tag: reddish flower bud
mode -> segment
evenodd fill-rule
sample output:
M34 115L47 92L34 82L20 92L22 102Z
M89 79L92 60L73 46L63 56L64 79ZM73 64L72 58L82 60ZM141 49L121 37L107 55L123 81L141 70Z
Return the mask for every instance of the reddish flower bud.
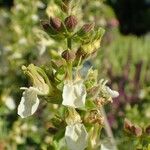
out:
M60 19L58 18L50 18L50 24L56 31L60 31L62 24Z
M47 32L49 34L54 35L58 34L58 32L54 30L54 29L50 24L48 20L44 21L41 21L42 26L45 32Z
M142 128L136 125L133 125L131 128L131 130L136 137L140 137L142 134Z
M73 61L75 58L75 53L72 51L66 50L61 54L62 58L63 58L67 61Z
M67 29L69 30L73 30L76 26L78 22L77 23L77 18L74 16L72 15L68 17L65 19L65 24Z
M125 131L131 134L132 135L137 136L135 137L140 137L142 134L142 128L140 126L136 125L135 125L132 123L127 119L125 119L124 123L124 127Z

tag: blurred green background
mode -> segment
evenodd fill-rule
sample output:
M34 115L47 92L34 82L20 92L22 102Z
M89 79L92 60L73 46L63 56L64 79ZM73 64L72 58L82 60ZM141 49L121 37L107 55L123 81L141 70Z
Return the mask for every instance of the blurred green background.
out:
M106 32L102 42L101 48L98 52L98 56L90 62L99 70L100 78L108 79L110 86L118 90L120 95L112 104L106 107L107 116L117 142L119 150L134 150L134 145L138 141L133 139L128 139L124 133L123 128L123 122L125 117L131 120L144 128L150 124L150 33L150 0L106 0L103 3L97 0L81 0L81 6L82 6L78 17L81 18L86 22L95 22L97 25L105 28ZM22 94L19 88L28 84L27 78L24 75L21 70L21 66L33 63L38 65L47 64L50 58L51 50L63 47L63 42L59 44L51 39L41 30L40 19L46 19L55 8L55 4L56 0L0 0L0 150L42 150L50 149L51 138L49 128L49 111L51 108L43 102L37 113L33 116L23 120L18 117L16 110ZM122 149L121 145L124 143L128 143ZM148 143L143 140L143 145Z

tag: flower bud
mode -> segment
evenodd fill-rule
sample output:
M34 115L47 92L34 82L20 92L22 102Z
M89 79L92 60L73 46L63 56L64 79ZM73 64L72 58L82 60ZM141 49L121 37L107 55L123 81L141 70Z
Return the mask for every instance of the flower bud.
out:
M66 50L61 54L62 58L63 58L67 61L73 61L75 58L76 57L74 52L72 51Z
M131 133L137 137L140 137L142 134L142 128L138 126L134 125L131 127Z
M50 23L51 27L53 27L53 29L57 30L55 31L60 31L62 24L60 19L58 18L50 18Z
M54 35L58 34L58 32L54 30L54 29L50 24L48 20L43 21L42 19L41 23L44 30L46 32L49 34Z
M124 130L129 133L137 137L140 137L142 134L142 128L139 126L133 124L127 119L125 119L124 124Z
M71 15L65 19L65 24L67 29L69 30L73 30L76 26L78 22L77 23L77 18L75 16Z
M87 34L85 33L89 33L91 30L92 32L92 30L94 26L94 24L93 23L90 23L83 25L81 29L79 30L78 34L79 36L83 36Z

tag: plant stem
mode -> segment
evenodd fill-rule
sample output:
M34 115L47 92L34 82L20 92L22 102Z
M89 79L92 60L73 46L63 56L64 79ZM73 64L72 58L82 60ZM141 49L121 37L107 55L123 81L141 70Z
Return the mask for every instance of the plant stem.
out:
M108 121L105 111L103 107L100 108L100 109L103 116L104 116L104 120L105 130L107 134L108 138L109 137L112 144L112 150L118 150L116 144L113 134L113 133L109 124Z
M71 37L68 37L67 40L67 46L70 51L72 47L72 44Z
M67 62L68 70L69 79L72 80L72 62ZM67 40L67 49L70 50L71 50L72 46L72 42L71 37L68 37Z

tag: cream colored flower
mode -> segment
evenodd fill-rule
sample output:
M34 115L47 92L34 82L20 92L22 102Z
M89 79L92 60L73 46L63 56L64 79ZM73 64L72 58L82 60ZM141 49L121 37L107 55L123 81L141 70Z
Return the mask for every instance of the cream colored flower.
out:
M110 96L110 97L115 98L119 96L119 93L116 91L111 89L107 86L106 85L106 90Z
M37 96L39 93L40 95L40 92L37 88L31 87L27 88L25 88L25 91L23 93L23 97L22 95L21 101L18 107L18 115L19 115L23 118L27 117L33 114L37 109L39 105L39 100Z
M63 90L63 100L62 104L66 106L68 106L76 108L84 107L86 98L86 89L85 85L84 85L82 80L79 80L75 82L67 81L69 82L65 83Z
M32 64L27 67L24 66L22 67L25 72L31 79L33 83L33 86L28 88L24 87L20 89L26 90L23 93L23 95L21 99L21 101L18 107L18 115L19 115L23 118L27 117L31 115L37 110L39 103L38 95L47 95L49 92L49 87L48 85L43 78L38 72L36 68L37 67Z
M84 150L87 146L88 133L87 132L83 124L79 123L77 123L73 125L69 125L66 127L65 136L66 143L69 150Z
M112 98L115 98L119 96L119 93L116 91L111 89L106 85L108 81L103 79L101 79L99 83L100 87L100 89L102 97L105 97L111 100L112 102Z

